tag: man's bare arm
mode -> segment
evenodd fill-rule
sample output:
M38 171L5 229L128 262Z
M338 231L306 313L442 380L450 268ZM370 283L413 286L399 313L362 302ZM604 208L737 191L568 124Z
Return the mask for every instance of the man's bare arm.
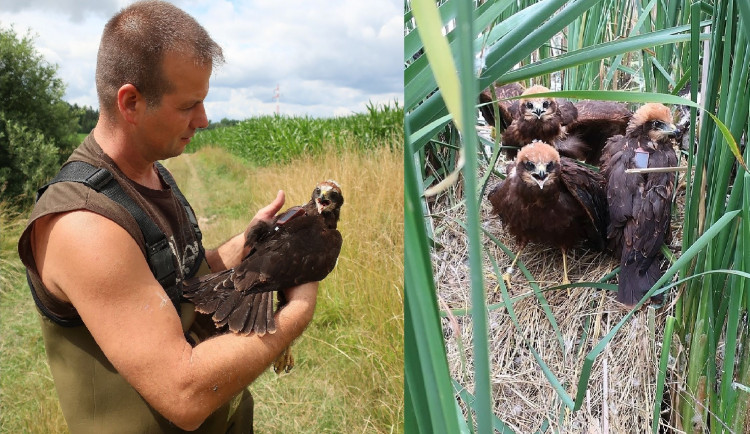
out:
M205 341L193 348L185 341L178 316L169 298L153 276L137 244L123 228L102 216L88 211L76 211L37 221L35 229L34 254L42 280L53 293L73 304L96 341L115 368L157 411L183 429L195 429L217 408L225 403L261 374L280 352L299 336L312 319L317 293L317 283L305 284L287 291L289 302L276 316L278 331L263 337L226 334Z

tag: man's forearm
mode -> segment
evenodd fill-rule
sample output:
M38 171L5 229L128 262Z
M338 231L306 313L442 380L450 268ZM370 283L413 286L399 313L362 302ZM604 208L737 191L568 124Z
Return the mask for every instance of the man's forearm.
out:
M242 259L243 255L245 237L244 233L240 233L227 241L216 249L206 250L206 260L212 272L217 272L237 266Z
M183 372L189 372L190 385L182 395L190 397L183 402L189 427L195 423L200 424L211 411L221 405L264 372L278 354L303 332L310 322L315 308L318 283L309 283L292 289L291 299L275 316L278 326L277 332L260 337L254 334L243 336L230 333L210 339L191 349L184 360Z

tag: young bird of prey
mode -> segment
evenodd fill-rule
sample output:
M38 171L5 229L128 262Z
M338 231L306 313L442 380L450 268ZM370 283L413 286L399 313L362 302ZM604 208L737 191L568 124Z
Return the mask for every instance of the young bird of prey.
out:
M661 276L660 264L662 244L670 238L671 203L675 179L675 172L632 174L626 174L625 170L637 167L662 168L677 166L677 157L674 150L674 138L678 131L674 124L669 109L661 104L648 103L638 109L629 124L625 135L615 136L609 140L602 156L602 173L607 181L607 195L609 207L609 223L607 234L609 247L621 262L617 300L628 306L634 306Z
M608 138L618 134L624 134L628 122L632 114L624 104L605 101L585 100L574 103L549 97L537 97L533 95L551 91L544 86L536 85L522 92L524 98L512 103L498 101L498 106L505 129L502 138L503 146L506 146L506 157L513 159L520 148L535 141L541 141L553 145L562 156L580 160L592 165L598 165L602 149ZM511 96L516 88L505 85L497 89L498 98ZM490 92L486 91L480 94L480 101L488 100ZM493 109L490 105L482 108L483 115Z
M592 248L602 251L605 242L607 219L605 184L604 178L598 173L570 159L563 157L548 143L536 142L523 147L519 152L516 161L507 178L494 187L488 196L493 208L493 213L499 216L508 232L514 236L520 247L519 251L504 278L508 282L515 263L528 242L542 243L560 248L563 255L563 283L569 283L567 269L566 252L583 240Z
M227 326L231 332L247 335L254 332L260 335L277 331L273 316L273 291L278 292L278 309L285 304L282 290L305 283L323 280L334 269L342 244L342 237L337 228L341 207L344 201L339 185L333 181L326 181L317 185L309 202L303 206L291 208L268 222L259 222L247 231L245 246L252 248L236 268L191 279L184 283L183 292L185 297L195 304L197 311L206 314L213 314L213 320L217 328Z
M535 141L539 141L554 145L555 141L564 136L563 126L573 122L577 116L576 108L569 101L559 102L554 98L546 97L535 97L534 94L549 92L548 88L540 85L536 85L527 89L522 93L523 97L519 100L517 114L515 118L502 135L502 145L510 148L506 148L506 156L511 159L515 158L519 149Z

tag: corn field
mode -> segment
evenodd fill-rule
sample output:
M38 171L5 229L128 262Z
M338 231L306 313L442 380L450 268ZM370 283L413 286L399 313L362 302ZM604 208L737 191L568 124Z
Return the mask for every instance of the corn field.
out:
M600 370L606 354L639 319L646 322L654 344L652 402L640 403L650 410L637 418L639 425L606 428L606 411L599 416L606 429L581 426L581 432L623 432L750 433L750 326L747 313L750 306L750 173L745 165L750 156L745 144L750 116L750 4L745 0L688 1L628 0L518 0L458 1L413 0L405 2L404 76L405 146L405 432L448 433L522 432L511 422L498 416L491 377L490 313L501 311L511 319L516 342L521 343L556 396L545 419L536 424L536 432L557 432L588 404L594 370ZM511 297L501 278L496 256L486 246L511 251L487 229L481 212L490 180L502 176L494 167L501 152L500 133L490 138L476 134L478 95L482 89L514 82L542 84L553 90L548 96L619 101L635 106L649 101L667 104L690 123L689 134L679 156L686 172L678 178L684 192L673 200L673 227L679 227L675 252L664 246L669 268L639 304L621 316L606 314L615 324L598 334L586 325L577 340L581 358L564 362L575 365L575 378L561 376L539 345L526 339L519 320L522 297ZM438 184L447 208L456 212L453 220L466 240L468 308L446 307L437 294L435 272L443 244L441 233L446 229L433 218L435 201L423 193ZM544 320L554 329L553 345L567 346L552 297L562 287L541 288L527 275L534 293L528 296L542 306ZM470 325L472 338L460 357L466 371L457 376L447 355L446 337L456 317ZM613 265L600 280L571 285L584 286L607 296L618 269ZM669 295L659 312L639 313L646 300L655 293ZM497 282L499 303L488 305L489 281ZM589 347L579 343L596 337Z

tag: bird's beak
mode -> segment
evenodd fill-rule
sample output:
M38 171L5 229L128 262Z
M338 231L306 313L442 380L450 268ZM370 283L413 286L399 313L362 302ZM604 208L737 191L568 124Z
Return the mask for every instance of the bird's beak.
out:
M316 200L316 207L319 214L325 209L331 205L331 202L328 196L328 192L324 191Z
M545 111L541 108L539 107L535 107L532 111L533 114L540 120Z
M548 174L547 174L545 165L537 166L537 170L533 173L532 177L539 187L543 190L544 185L548 178Z
M671 124L665 124L665 125L661 130L664 135L671 137L675 137L679 132L679 131L675 125L670 123Z

